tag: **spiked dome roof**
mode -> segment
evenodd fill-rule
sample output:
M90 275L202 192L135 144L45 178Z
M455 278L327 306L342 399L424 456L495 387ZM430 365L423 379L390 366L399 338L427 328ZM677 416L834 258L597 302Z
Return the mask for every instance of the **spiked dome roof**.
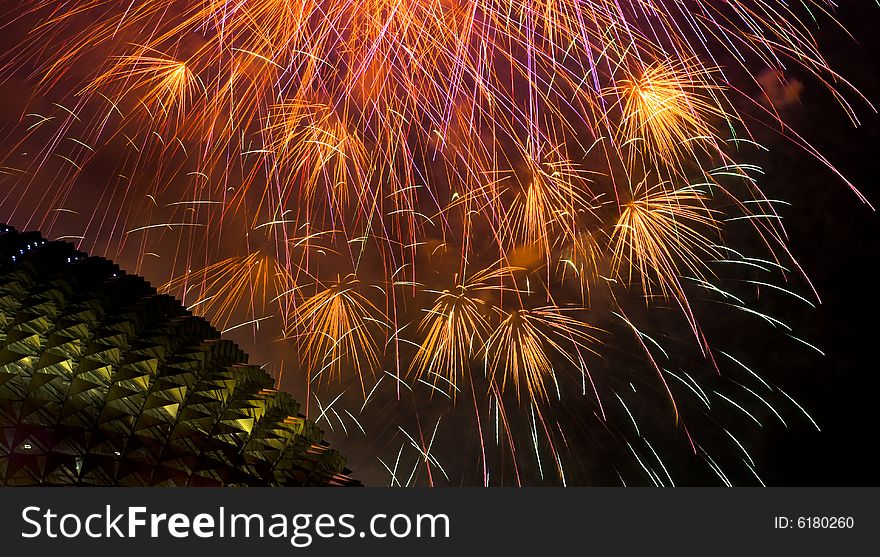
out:
M107 259L86 256L68 243L44 240L37 232L21 233L0 223L0 485L253 486L354 485L339 454L327 446L318 427L299 414L299 405L289 394L273 389L274 380L256 365L247 364L248 356L218 333L206 320L191 315L172 297L158 294L143 278L125 273Z

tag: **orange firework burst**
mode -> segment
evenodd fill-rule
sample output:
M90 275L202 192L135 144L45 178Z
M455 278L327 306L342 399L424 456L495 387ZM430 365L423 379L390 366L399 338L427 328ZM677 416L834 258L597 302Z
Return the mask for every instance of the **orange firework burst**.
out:
M305 361L315 376L326 373L331 379L338 377L342 370L353 369L364 389L365 375L375 373L379 366L379 353L372 331L377 324L384 328L385 322L379 309L357 290L359 281L351 275L309 297L296 307L288 334L298 340Z
M279 264L273 256L256 252L244 256L228 258L175 278L161 287L159 291L178 292L183 300L192 299L191 292L198 292L198 299L190 304L188 309L195 310L197 314L211 316L213 321L222 329L226 329L234 317L243 311L255 318L264 317L272 308L267 305L278 301L294 286L293 278L285 267Z
M721 87L712 82L709 70L687 68L688 61L675 62L659 61L643 69L640 74L623 79L609 92L620 97L621 118L617 127L619 140L630 145L630 168L634 165L635 152L647 156L655 167L673 169L679 176L686 175L683 167L688 162L699 162L698 154L710 146L714 154L722 151L712 119L733 119L731 115L720 107Z
M596 338L590 334L591 326L567 314L573 308L561 309L555 305L528 310L515 309L507 313L486 341L487 366L491 377L501 376L500 387L503 392L509 381L513 383L517 398L520 398L521 384L531 401L548 401L547 382L550 378L555 382L554 362L564 361L576 367L583 366L584 352L591 352L589 345L597 342Z
M706 255L718 255L713 243L705 234L719 228L712 211L705 204L708 198L698 189L689 187L667 192L663 184L652 188L641 186L641 194L623 208L612 238L613 268L616 275L625 267L623 278L629 283L635 274L641 279L642 287L646 295L651 294L651 284L659 285L662 295L672 293L678 296L684 296L679 280L684 271L702 279L705 268L704 259Z

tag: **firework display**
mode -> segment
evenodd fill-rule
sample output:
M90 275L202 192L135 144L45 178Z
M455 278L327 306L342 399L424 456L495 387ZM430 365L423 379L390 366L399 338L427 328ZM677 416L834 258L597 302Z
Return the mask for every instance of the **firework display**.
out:
M723 0L165 0L28 0L6 12L2 29L15 37L15 46L0 56L0 79L21 84L20 120L7 127L9 149L0 154L0 218L117 260L271 361L275 384L298 393L305 414L336 437L359 476L394 485L445 485L763 483L750 440L768 423L815 422L784 386L764 375L731 330L765 329L795 349L822 352L762 303L767 296L812 306L818 295L789 250L781 216L787 202L764 188L757 160L765 154L755 130L772 129L815 158L866 203L859 191L786 121L759 74L781 84L792 66L823 85L841 107L841 117L857 118L856 104L871 105L824 60L812 30L817 21L835 25L833 1Z

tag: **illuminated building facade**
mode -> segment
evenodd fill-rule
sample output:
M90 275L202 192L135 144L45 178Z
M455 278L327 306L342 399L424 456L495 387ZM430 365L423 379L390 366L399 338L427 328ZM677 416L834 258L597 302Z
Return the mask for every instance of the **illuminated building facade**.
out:
M112 262L78 252L69 243L45 241L38 233L20 233L0 223L0 485L253 486L354 485L339 454L327 446L318 427L299 414L299 405L292 397L273 388L274 380L256 365L247 364L247 356L235 344L225 339L205 320L191 315L172 297L159 294L142 278L124 273Z

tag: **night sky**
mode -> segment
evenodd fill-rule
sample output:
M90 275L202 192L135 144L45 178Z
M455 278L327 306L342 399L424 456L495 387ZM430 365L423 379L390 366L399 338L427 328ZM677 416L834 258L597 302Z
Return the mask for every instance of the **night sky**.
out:
M767 355L787 377L792 393L810 404L823 432L809 431L802 423L767 439L769 467L765 468L768 485L876 485L877 395L880 386L877 347L877 317L880 313L880 293L876 286L877 261L880 256L880 220L877 213L863 205L834 181L810 156L776 141L765 165L766 179L794 204L785 215L792 248L816 286L824 302L815 310L805 311L794 318L827 354L825 358L801 358L768 347ZM875 207L880 206L877 171L877 153L880 142L880 116L863 110L862 126L855 128L839 116L839 106L807 83L799 103L790 109L796 125L866 196ZM880 40L875 29L880 9L871 2L845 2L839 12L840 19L856 40L857 46L835 29L825 28L819 36L832 65L849 78L874 103L880 96Z

